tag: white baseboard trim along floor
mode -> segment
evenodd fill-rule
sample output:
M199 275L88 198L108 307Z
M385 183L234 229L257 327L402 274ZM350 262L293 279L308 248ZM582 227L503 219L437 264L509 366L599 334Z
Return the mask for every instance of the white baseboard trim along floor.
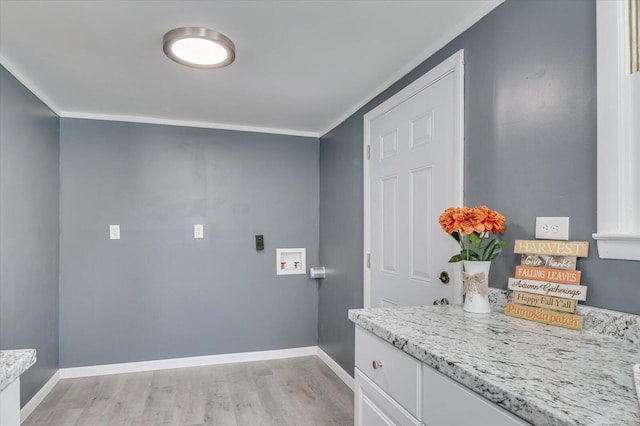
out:
M348 373L332 358L325 352L321 348L317 347L317 356L346 384L353 392L354 388L354 378Z
M53 375L45 384L24 406L20 411L20 417L21 423L25 421L29 415L33 412L51 391L60 380L60 369L53 374Z
M61 379L65 379L140 372L224 364L282 359L317 355L352 391L354 387L354 379L335 361L325 352L317 346L304 347L276 350L238 353L191 357L124 363L82 367L64 368L59 369L51 378L21 410L21 422L25 421Z
M238 353L168 359L136 362L101 365L83 367L63 368L59 370L61 379L86 377L160 370L224 364L233 363L259 361L317 355L317 346L304 347L279 350L262 351Z

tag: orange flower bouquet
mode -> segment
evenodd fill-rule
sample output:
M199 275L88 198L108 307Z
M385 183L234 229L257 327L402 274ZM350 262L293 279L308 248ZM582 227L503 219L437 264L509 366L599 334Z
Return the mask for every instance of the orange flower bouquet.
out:
M453 256L449 261L451 263L465 260L478 261L490 261L495 259L507 245L503 242L496 239L491 240L483 247L489 233L495 234L504 232L506 220L503 215L485 206L478 206L473 208L465 207L458 208L454 207L447 208L439 217L439 222L445 232L451 235L458 243L461 249L460 253Z

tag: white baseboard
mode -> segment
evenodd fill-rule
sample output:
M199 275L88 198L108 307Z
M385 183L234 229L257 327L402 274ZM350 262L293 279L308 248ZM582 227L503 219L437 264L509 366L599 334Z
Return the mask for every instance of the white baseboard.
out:
M89 366L85 367L61 368L59 371L61 379L86 377L139 372L169 369L211 365L280 359L317 355L317 346L305 347L277 350L250 352L192 357L136 362Z
M310 356L318 356L350 389L354 390L354 379L336 362L325 352L317 346L304 347L276 350L226 354L136 362L59 369L21 410L20 415L22 423L27 419L61 379L65 379L107 375L171 369L233 363L260 361Z
M338 376L353 392L354 388L354 381L353 377L349 374L334 360L325 352L319 347L317 347L317 356Z
M51 391L60 380L60 372L58 369L49 380L45 384L24 406L20 412L21 423L25 421L33 412L37 407L45 398Z

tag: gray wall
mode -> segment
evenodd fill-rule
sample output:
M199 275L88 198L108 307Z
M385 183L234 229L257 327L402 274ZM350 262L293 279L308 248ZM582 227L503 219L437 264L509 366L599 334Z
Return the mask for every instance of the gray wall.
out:
M486 204L504 214L508 221L504 239L510 246L492 266L490 284L503 289L519 258L512 252L514 239L534 238L535 216L570 216L570 239L591 241L590 257L578 262L589 290L587 305L640 314L640 262L600 260L591 234L596 231L596 80L595 1L524 1L508 0L321 139L320 148L320 223L321 263L336 271L321 284L319 315L319 345L349 372L353 371L353 330L346 317L347 309L362 306L362 122L364 114L460 49L465 49L466 118L465 167L465 205Z
M321 281L319 296L319 311L318 328L319 346L348 372L353 375L355 330L353 323L347 320L347 309L362 307L363 263L363 193L362 170L362 116L358 113L321 138L320 149L320 263L328 268L328 276Z
M318 293L316 283L304 275L276 276L275 255L276 247L306 247L309 267L318 263L319 139L254 133L87 120L61 119L61 196L60 365L67 367L310 346L317 344ZM108 240L109 224L121 225L122 240ZM204 223L205 240L193 240L193 224ZM254 234L265 234L265 252L255 252Z
M0 67L0 349L36 348L38 361L21 378L21 399L23 406L45 384L58 368L58 300L59 220L59 160L58 117L2 67Z

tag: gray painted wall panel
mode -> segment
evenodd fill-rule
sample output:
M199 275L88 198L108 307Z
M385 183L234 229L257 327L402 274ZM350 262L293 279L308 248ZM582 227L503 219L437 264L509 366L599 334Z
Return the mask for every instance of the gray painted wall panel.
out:
M353 324L347 320L347 310L351 308L362 307L363 218L362 149L362 121L350 119L321 138L320 163L320 262L328 268L327 277L320 283L318 333L320 346L349 373L353 375L355 330ZM360 177L354 174L360 169Z
M48 381L58 368L58 300L59 220L59 154L58 117L2 67L0 67L0 349L36 348L38 361L21 378L21 402L23 406Z
M306 247L309 267L318 263L318 139L240 132L86 120L61 119L61 367L68 367L309 346L317 344L318 287L306 275L276 276L275 253L276 247ZM122 240L108 240L109 224L121 225ZM204 223L205 240L193 240L193 224ZM265 252L255 252L254 234L265 235Z
M535 216L567 216L571 217L570 234L571 239L591 241L590 257L579 261L584 284L590 286L587 304L640 315L640 262L600 260L591 234L596 231L596 83L595 1L522 1L508 0L373 100L336 128L321 138L320 149L321 214L320 225L321 262L329 268L341 265L322 285L320 293L319 324L319 345L349 372L353 371L352 353L346 353L344 347L353 348L353 332L346 316L346 309L362 305L362 194L353 187L362 187L361 147L363 115L461 48L465 50L466 117L465 168L465 205L486 204L506 215L508 222L504 238L510 248L498 258L491 270L490 284L503 289L519 258L512 251L514 239L534 238ZM351 260L346 265L332 255L330 247L349 248L345 255ZM355 294L355 300L343 300L344 294ZM360 222L352 223L352 217L360 218ZM326 205L335 206L328 212Z

